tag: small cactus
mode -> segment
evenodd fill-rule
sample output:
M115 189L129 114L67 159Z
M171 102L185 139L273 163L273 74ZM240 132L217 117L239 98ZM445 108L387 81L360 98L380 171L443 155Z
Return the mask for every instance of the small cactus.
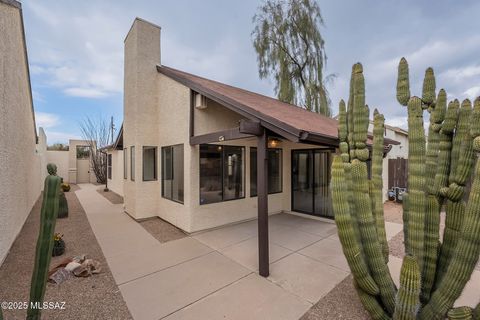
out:
M30 300L27 312L27 319L32 320L39 320L41 317L41 308L31 308L36 304L42 305L45 292L54 239L54 233L59 206L60 178L56 174L57 166L51 163L47 165L47 170L49 174L45 179L43 194L43 198L40 221L40 229L36 247L35 262L31 281Z

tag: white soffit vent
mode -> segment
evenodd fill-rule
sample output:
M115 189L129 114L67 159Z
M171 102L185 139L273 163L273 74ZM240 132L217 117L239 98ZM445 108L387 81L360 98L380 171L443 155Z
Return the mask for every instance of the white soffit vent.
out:
M207 107L207 98L204 96L198 93L196 94L195 95L195 108L200 109L206 109Z

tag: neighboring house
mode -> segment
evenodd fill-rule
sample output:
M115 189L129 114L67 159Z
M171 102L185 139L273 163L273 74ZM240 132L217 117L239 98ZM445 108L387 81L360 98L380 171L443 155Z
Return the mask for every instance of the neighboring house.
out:
M407 178L408 148L408 131L401 128L388 125L385 125L385 138L387 138L398 142L398 144L391 144L389 152L386 155L383 162L383 201L386 201L388 197L388 190L394 187L399 187L406 188ZM373 133L373 121L370 121L369 127L369 131Z
M257 217L263 222L267 213L293 212L327 218L333 217L330 201L329 186L332 155L338 146L337 121L272 98L203 78L162 65L160 57L160 27L138 18L134 22L125 40L124 123L115 142L108 150L108 188L124 197L125 211L135 219L158 216L189 233ZM268 182L268 203L266 197L265 182Z
M0 184L0 264L3 262L13 242L19 233L31 209L38 198L43 187L43 179L46 175L46 135L40 127L38 137L36 132L27 54L21 4L12 0L0 0L0 73L0 161L1 165Z

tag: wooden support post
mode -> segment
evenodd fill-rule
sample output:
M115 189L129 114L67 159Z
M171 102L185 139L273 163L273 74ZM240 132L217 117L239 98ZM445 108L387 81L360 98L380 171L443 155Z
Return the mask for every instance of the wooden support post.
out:
M257 143L257 184L258 218L259 264L259 274L264 277L269 277L269 242L268 219L268 151L268 139L266 130L264 129L261 135L258 136Z

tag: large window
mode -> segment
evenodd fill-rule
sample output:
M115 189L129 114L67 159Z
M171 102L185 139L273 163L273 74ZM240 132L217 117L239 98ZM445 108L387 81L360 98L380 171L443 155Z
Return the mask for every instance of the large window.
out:
M135 146L131 146L133 147L130 147L130 160L131 158L130 164L131 174L130 176L132 181L135 181Z
M184 153L183 144L171 146L162 147L162 197L178 202L183 203L184 201Z
M89 159L90 155L90 147L88 146L77 146L76 149L76 158L79 159Z
M127 163L127 148L124 148L123 151L123 171L124 179L127 179L127 170L128 172Z
M112 154L108 154L107 157L107 177L108 179L112 179Z
M200 145L200 204L205 204L219 202L229 200L244 198L245 194L244 185L244 159L245 147L214 145Z
M154 147L147 146L143 147L143 159L142 157L143 163L142 167L143 169L143 181L152 181L157 180L157 147Z
M273 149L268 148L268 194L278 193L282 192L282 149ZM257 149L252 147L250 150L250 196L257 196Z

